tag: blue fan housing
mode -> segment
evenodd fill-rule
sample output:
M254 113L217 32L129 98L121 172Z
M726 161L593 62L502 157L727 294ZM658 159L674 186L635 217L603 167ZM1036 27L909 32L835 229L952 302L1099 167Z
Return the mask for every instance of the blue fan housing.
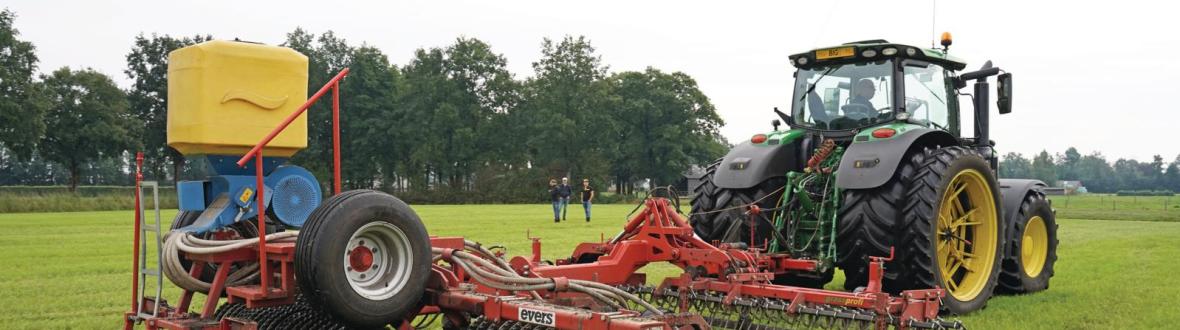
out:
M280 222L293 227L301 227L314 210L321 202L322 197L320 186L313 175L304 168L291 165L278 166L280 167L266 177L266 186L274 191L271 196L269 208L274 212Z

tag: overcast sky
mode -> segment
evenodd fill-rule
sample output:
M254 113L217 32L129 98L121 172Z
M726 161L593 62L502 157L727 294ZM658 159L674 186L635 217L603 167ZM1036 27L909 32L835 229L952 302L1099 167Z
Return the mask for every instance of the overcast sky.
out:
M1073 145L1086 154L1097 150L1112 159L1123 156L1147 161L1155 153L1170 161L1180 152L1180 23L1175 6L1165 1L1110 1L1092 5L1073 2L1009 1L939 1L934 9L931 1L831 1L747 3L732 1L689 2L683 1L395 1L333 5L342 1L36 1L14 0L0 5L16 12L21 38L36 44L42 73L64 66L90 67L111 75L123 88L130 85L122 71L134 37L139 33L181 35L210 34L219 39L242 39L278 45L297 26L315 33L331 30L354 44L366 43L382 49L396 65L406 64L416 48L447 46L458 36L479 37L508 58L509 68L520 80L532 74L531 63L539 58L541 38L586 35L612 71L641 70L649 65L665 71L682 71L694 77L727 122L721 132L733 143L770 128L772 106L789 107L792 68L787 63L787 55L855 40L878 39L929 47L932 29L953 32L955 42L950 53L967 60L970 71L989 59L1014 75L1014 113L993 118L993 136L1001 152L1016 151L1027 155L1045 149L1056 154Z

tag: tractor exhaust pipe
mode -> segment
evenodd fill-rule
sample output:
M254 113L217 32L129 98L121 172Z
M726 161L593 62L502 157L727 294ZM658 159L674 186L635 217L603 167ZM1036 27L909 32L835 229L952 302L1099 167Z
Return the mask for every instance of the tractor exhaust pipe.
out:
M966 73L959 76L955 84L957 88L965 87L967 81L975 80L973 105L975 114L975 148L982 155L991 162L992 168L996 168L996 158L993 154L990 137L990 119L988 106L990 97L989 90L989 84L986 78L999 74L1001 70L997 67L993 67L991 61L987 61L980 70Z

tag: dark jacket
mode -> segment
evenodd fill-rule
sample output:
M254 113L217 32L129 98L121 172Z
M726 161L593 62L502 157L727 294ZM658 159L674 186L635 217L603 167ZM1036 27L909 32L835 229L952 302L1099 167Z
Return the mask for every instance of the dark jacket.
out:
M550 186L548 190L550 197L552 202L556 202L560 200L561 199L560 192L560 187L558 186Z
M560 197L565 198L569 198L572 194L572 188L570 185L566 184L562 184L558 186L558 189Z

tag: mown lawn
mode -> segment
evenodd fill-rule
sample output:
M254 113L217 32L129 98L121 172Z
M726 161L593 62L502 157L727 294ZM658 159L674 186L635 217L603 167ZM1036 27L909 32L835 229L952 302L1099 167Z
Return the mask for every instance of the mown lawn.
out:
M1170 328L1180 323L1180 313L1175 312L1180 302L1180 289L1169 281L1180 272L1179 222L1060 220L1060 259L1049 291L1025 296L1005 296L994 298L987 309L961 318L969 327L979 329L1041 328L1049 329ZM42 328L107 329L117 327L130 299L131 211L0 214L0 323L5 329ZM431 205L415 207L433 235L461 235L487 244L505 244L513 256L529 253L528 234L542 238L545 258L564 258L577 243L615 235L632 205L595 205L597 217L589 224L582 220L580 207L570 207L570 222L552 223L549 205ZM649 267L649 277L654 280L676 273L674 267ZM165 295L175 301L179 292L170 288ZM840 277L828 287L841 288ZM173 212L164 212L167 220Z

